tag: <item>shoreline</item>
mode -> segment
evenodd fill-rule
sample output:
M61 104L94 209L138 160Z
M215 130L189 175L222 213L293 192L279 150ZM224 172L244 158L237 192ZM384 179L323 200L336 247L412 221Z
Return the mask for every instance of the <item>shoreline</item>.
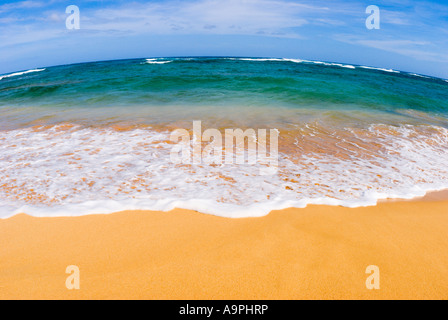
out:
M385 202L389 202L412 201L410 202L417 201L448 201L448 189L443 189L443 190L427 192L424 196L412 198L413 199L389 199L381 200L377 203Z
M0 220L6 220L18 215L24 215L37 218L69 218L96 215L109 215L120 212L138 211L161 212L170 212L174 210L183 210L195 212L202 214L215 216L227 219L236 219L259 218L265 217L275 211L280 211L292 209L297 210L307 209L310 206L321 206L351 208L352 209L377 206L382 203L398 202L439 201L448 201L448 189L444 189L437 191L428 191L425 195L411 198L394 198L378 199L376 204L368 204L352 207L339 204L334 204L310 203L303 207L297 207L293 206L270 209L265 209L265 204L258 204L258 209L268 213L262 214L244 215L225 215L214 212L207 212L191 207L204 208L211 204L203 203L199 205L194 205L188 204L186 207L173 205L173 202L183 202L174 200L168 201L153 201L150 209L128 209L125 204L122 208L113 210L112 207L121 207L118 203L113 204L106 201L99 201L96 205L97 207L106 208L102 213L100 210L94 210L89 212L89 209L83 205L81 205L75 211L81 210L88 211L83 213L70 215L63 213L65 208L58 208L56 215L45 215L46 208L40 208L32 214L25 212L14 213L4 217L0 216ZM245 212L246 208L241 209L238 207L228 206L226 211L239 212ZM70 208L70 211L74 211L74 208ZM224 210L221 207L221 212Z
M428 196L424 199L409 201L387 201L371 207L351 208L315 205L302 209L289 209L271 212L268 216L257 218L230 219L178 209L169 212L129 211L105 215L52 218L35 218L22 214L0 221L0 240L5 244L0 253L0 299L430 299L448 299L448 240L446 236L448 225L448 200L428 200ZM381 290L367 290L365 268L371 264L380 267ZM68 265L76 265L80 267L81 290L67 290L65 282L68 275L65 271Z

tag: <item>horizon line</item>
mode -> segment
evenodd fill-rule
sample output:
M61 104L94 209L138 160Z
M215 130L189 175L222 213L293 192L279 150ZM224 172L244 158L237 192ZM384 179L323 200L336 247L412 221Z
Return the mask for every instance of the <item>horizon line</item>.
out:
M351 65L355 67L373 68L379 71L385 71L386 67L371 66L361 65L351 63L335 61L310 60L299 58L274 57L270 56L202 56L155 56L149 57L127 58L112 59L100 60L95 60L62 64L46 66L37 66L30 69L16 70L5 73L0 74L0 77L9 75L15 73L23 72L35 69L48 68L55 68L60 67L94 63L110 62L119 61L137 60L156 59L169 59L192 58L219 58L223 59L228 58L242 58L265 59L274 59L285 60L285 62L296 59L304 62L317 63L325 63L338 64ZM424 76L429 78L442 80L447 82L448 80L440 77L408 71L401 70L389 68L389 70L410 75Z

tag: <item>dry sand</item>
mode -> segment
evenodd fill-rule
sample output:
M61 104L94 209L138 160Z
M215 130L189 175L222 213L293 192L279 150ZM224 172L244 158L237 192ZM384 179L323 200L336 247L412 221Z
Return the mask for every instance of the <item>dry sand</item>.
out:
M353 209L327 206L310 206L305 209L291 209L273 212L266 217L249 219L226 219L184 210L175 210L171 212L125 212L108 215L97 215L67 218L37 218L21 215L0 221L0 299L129 299L329 299L448 299L448 201L420 201L387 202L371 207ZM80 268L81 290L68 290L65 286L67 265L75 265ZM368 265L377 265L380 269L380 290L367 290L365 283L368 276L365 272Z

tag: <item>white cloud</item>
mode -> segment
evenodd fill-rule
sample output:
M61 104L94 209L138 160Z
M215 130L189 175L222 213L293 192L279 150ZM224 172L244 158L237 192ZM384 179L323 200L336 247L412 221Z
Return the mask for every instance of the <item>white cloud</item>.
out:
M396 11L394 11L382 9L380 12L381 12L381 22L384 23L396 25L407 26L411 26L416 24L417 20L412 17L408 12Z
M110 5L104 8L91 9L80 6L82 31L77 32L87 36L96 36L100 33L104 36L147 34L155 35L184 34L247 35L258 35L278 37L300 38L297 28L308 23L307 17L318 12L328 12L329 7L301 4L286 0L198 0L191 1L172 0L163 2L129 2L117 7ZM25 8L29 9L34 8L45 7L44 2L30 0L0 5L0 12L9 12L1 18L0 33L0 48L10 46L54 39L64 36L66 32L64 21L66 17L65 10L59 12L54 9L45 11L39 10L34 14L23 14L20 10ZM50 0L46 4L53 4L55 0Z
M193 34L197 33L230 34L238 34L253 35L263 33L267 35L283 34L295 37L297 34L289 30L309 23L304 17L308 12L318 10L328 10L328 8L302 5L293 2L277 0L229 0L225 1L211 0L201 0L197 1L170 1L162 4L156 3L136 4L120 8L100 10L87 14L85 28L104 31L111 30L125 30L136 33L169 34L174 33L179 34L186 33Z
M13 10L22 9L28 9L37 8L45 6L44 2L28 0L29 1L25 1L13 2L7 3L0 6L0 13L5 13Z
M442 51L438 50L434 50L435 45L432 42L424 40L408 40L404 39L370 40L358 38L348 35L339 35L335 38L342 42L365 46L385 51L394 53L413 58L417 60L440 62L448 62L448 55Z

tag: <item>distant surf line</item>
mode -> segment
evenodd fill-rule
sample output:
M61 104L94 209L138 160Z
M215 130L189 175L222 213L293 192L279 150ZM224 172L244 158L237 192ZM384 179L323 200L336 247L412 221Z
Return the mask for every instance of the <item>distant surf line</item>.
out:
M243 61L266 62L284 62L317 64L319 65L332 66L350 69L356 69L360 68L365 69L380 71L390 73L403 74L416 77L427 79L439 79L448 82L448 80L432 76L426 75L410 72L404 72L397 70L389 68L385 68L369 66L347 64L345 63L329 62L314 60L310 60L295 58L260 58L252 57L254 58L246 57L206 57L211 58L227 60ZM204 57L190 57L186 58L182 57L161 57L157 58L145 58L147 64L166 64L176 61L174 60L186 61L190 61L196 59L200 59ZM174 59L172 60L165 60L167 59Z
M16 76L18 76L30 73L38 72L46 70L45 68L41 69L33 69L25 71L12 73L11 74L7 74L2 76L0 76L0 80L5 79L3 78L8 78Z

